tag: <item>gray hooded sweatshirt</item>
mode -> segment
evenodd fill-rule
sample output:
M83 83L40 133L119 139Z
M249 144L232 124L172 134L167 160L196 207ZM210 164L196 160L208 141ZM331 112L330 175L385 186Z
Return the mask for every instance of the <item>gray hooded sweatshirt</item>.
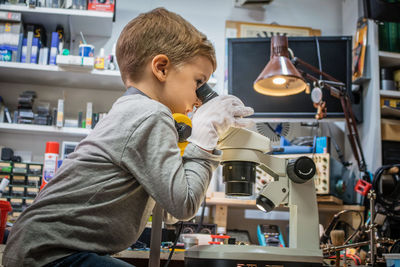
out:
M101 120L92 131L65 160L53 179L40 191L33 204L22 213L12 228L3 256L3 265L7 267L32 266L41 266L80 251L89 251L101 254L111 254L124 250L135 242L142 232L156 202L171 215L182 220L189 219L195 215L205 195L212 172L217 166L220 159L220 152L209 153L192 144L188 145L182 158L177 143L178 138L171 112L166 106L145 96L137 94L120 97L106 116Z

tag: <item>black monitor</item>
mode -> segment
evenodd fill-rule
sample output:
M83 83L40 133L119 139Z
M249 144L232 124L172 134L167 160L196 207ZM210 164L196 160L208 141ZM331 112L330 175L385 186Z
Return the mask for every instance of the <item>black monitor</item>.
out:
M280 97L262 95L253 90L253 83L264 68L270 57L270 38L235 38L233 39L228 39L228 93L240 98L246 105L254 108L255 112L254 117L279 118L315 118L316 110L313 106L311 95L304 92L296 95ZM351 93L351 86L352 38L348 36L340 36L336 37L317 37L318 45L315 37L288 37L289 48L293 51L295 56L319 69L317 44L319 47L322 70L345 84L349 93ZM324 99L327 104L327 118L342 118L344 115L341 106L340 100L330 95L328 90L323 90L324 94ZM314 74L313 77L319 77Z

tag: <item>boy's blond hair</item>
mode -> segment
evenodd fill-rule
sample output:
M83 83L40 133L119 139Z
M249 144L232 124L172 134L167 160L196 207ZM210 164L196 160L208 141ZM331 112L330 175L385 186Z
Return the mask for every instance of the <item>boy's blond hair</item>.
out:
M125 26L120 35L117 43L116 52L117 60L123 81L126 85L127 80L133 81L137 81L143 70L145 64L155 56L159 54L165 54L169 59L173 65L177 66L190 60L196 56L206 56L211 62L215 72L216 66L216 60L214 47L204 34L200 32L191 24L180 16L163 8L158 8L146 13L141 14L132 20Z

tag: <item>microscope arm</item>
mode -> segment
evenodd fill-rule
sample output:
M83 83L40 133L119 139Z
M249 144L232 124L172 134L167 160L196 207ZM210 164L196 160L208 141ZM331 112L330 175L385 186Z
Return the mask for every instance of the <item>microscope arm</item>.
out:
M258 207L265 211L271 211L277 206L283 203L288 205L290 213L290 247L315 250L319 250L318 221L318 211L315 188L313 179L316 167L312 159L305 157L301 157L294 159L286 159L267 154L270 150L270 141L266 137L246 129L232 128L219 141L218 148L223 151L222 160L222 164L232 162L250 162L260 166L264 170L274 178L274 181L267 184L260 192L256 202Z

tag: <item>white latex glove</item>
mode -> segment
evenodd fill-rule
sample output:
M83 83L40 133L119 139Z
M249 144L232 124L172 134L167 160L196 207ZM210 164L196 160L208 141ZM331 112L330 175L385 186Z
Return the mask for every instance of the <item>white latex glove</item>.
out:
M213 150L216 146L220 136L221 136L231 127L249 127L255 123L250 119L241 118L254 114L254 110L250 107L246 107L240 99L232 95L222 95L224 96L219 96L209 101L198 108L195 112L192 119L192 134L187 140L206 150Z

